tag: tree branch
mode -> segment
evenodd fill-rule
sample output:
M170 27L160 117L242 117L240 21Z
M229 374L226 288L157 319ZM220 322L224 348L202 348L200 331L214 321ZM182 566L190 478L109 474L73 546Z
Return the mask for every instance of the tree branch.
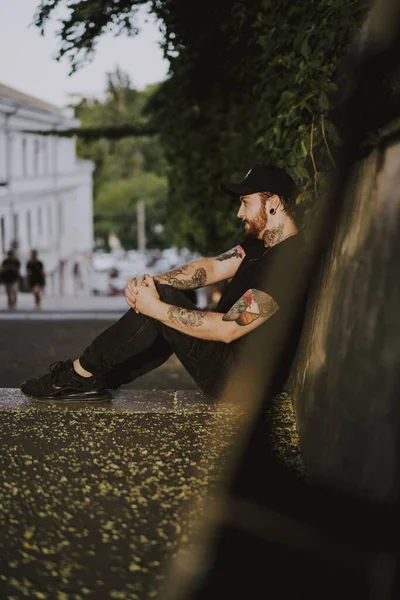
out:
M324 116L322 113L321 118L321 125L322 133L326 148L330 159L335 169L336 171L337 169L337 167L332 154L329 146L327 140L325 130L324 120Z
M86 59L90 59L94 51L98 38L107 31L111 31L116 35L124 34L130 36L138 34L138 29L134 21L138 8L143 5L149 4L149 0L99 0L95 2L88 0L72 0L67 5L69 12L67 16L60 20L61 27L57 34L61 42L58 52L57 60L60 60L63 56L68 55L71 63L70 75L77 70ZM62 0L42 0L34 17L34 24L40 29L42 36L48 20L54 15L56 8L63 4Z
M314 190L316 198L317 199L318 199L317 178L317 171L313 150L314 129L314 119L311 126L310 147L310 156L312 161L314 172Z
M48 136L53 135L60 137L71 137L76 136L88 141L101 138L114 139L120 139L126 137L138 137L151 136L157 134L158 130L151 125L147 126L123 125L125 126L115 126L96 128L74 128L63 130L58 130L54 129L50 130L24 130L24 133L28 133L36 135Z

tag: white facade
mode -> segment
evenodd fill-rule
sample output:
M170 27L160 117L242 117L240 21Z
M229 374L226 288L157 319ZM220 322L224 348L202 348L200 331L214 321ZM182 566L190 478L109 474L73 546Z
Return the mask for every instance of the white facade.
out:
M74 275L74 265L78 263L81 276L80 293L89 293L91 286L93 231L92 177L93 165L90 161L82 161L76 157L75 140L54 135L48 136L33 133L40 130L63 130L79 126L79 121L51 105L8 88L0 84L0 253L1 259L16 240L17 246L16 253L22 262L22 274L31 249L36 248L47 273L46 293L65 295L77 293L77 279Z

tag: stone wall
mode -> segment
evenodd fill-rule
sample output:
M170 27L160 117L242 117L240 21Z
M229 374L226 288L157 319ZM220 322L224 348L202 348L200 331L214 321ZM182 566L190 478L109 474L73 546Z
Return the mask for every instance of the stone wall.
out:
M303 456L310 479L347 490L376 501L391 502L399 498L398 444L399 438L400 282L400 143L396 143L382 151L375 150L366 158L355 163L345 194L334 243L325 261L317 287L310 302L305 328L291 380Z

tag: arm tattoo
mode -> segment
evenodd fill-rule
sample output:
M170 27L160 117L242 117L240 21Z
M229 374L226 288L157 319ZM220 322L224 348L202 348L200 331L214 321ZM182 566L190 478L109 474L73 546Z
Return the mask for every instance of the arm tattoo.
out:
M190 278L187 273L189 266L183 266L161 275L157 277L159 280L167 282L169 285L182 290L193 289L204 286L207 278L206 270L203 268L197 268ZM179 275L186 279L178 279Z
M271 296L266 293L256 289L252 289L254 300L258 307L260 316L264 318L270 317L279 307L278 303Z
M204 321L207 317L207 313L195 310L192 310L174 306L172 306L168 309L168 313L170 321L183 325L189 328L198 327L202 325Z
M223 317L223 321L234 321L239 325L244 326L249 324L260 317L264 318L268 318L271 316L278 310L279 306L277 302L270 296L266 293L256 289L249 289L232 307Z
M244 258L245 254L243 248L239 245L234 248L224 253L217 257L215 259L221 262L232 258L240 258L240 259Z

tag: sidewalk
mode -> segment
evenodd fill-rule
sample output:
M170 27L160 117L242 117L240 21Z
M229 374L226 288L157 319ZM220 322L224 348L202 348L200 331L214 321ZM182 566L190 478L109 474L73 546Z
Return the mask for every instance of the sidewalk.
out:
M17 309L13 310L8 310L7 305L7 297L2 289L0 292L0 319L14 320L25 319L45 320L54 319L86 319L90 316L91 319L111 319L118 318L128 310L128 305L126 304L124 296L107 297L105 296L66 296L62 297L58 296L44 296L42 300L42 308L38 310L34 308L34 302L32 294L28 293L19 293L18 298Z

